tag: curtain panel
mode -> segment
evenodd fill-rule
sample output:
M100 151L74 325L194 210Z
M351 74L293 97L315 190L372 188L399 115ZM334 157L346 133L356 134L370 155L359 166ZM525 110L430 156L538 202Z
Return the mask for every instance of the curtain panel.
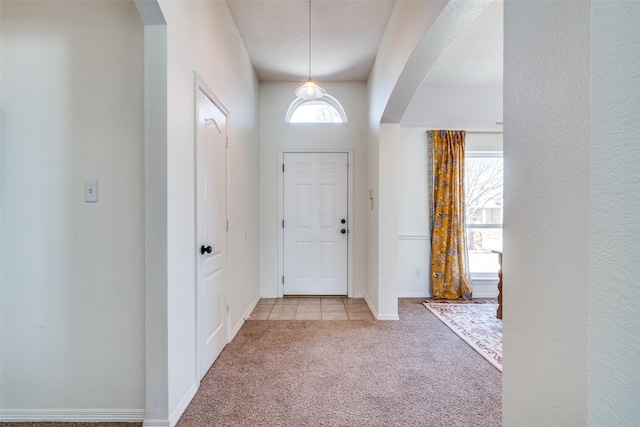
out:
M469 278L468 255L466 239L464 172L465 131L445 130L427 131L429 142L430 195L431 237L431 277L433 297L449 299L469 299L472 295L472 285Z

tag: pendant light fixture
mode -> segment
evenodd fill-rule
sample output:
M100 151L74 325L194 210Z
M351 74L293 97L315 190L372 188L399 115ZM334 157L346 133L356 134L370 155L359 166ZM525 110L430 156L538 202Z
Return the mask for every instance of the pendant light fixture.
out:
M303 85L297 88L294 93L298 97L304 100L316 100L322 98L327 92L321 87L314 83L311 77L311 0L309 0L308 9L308 66L309 74L308 81Z

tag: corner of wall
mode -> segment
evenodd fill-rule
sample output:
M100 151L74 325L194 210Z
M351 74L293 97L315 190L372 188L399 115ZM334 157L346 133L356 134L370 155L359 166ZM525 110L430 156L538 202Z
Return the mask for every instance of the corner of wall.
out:
M167 252L168 242L167 229L168 225L167 198L167 34L167 25L144 25L145 74L145 249L145 262L146 350L145 354L146 402L146 419L144 425L157 427L169 425L168 396L169 390L168 367L168 277Z

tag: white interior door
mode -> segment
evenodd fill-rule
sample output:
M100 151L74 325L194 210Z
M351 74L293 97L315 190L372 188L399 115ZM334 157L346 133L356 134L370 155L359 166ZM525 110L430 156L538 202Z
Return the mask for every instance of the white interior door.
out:
M209 369L228 341L227 322L227 255L226 174L226 116L201 89L197 89L197 123L196 156L197 229L196 233L197 253L197 314L199 374L201 379Z
M283 231L284 243L284 295L347 295L348 291L348 165L348 153L284 153L283 199L284 227Z

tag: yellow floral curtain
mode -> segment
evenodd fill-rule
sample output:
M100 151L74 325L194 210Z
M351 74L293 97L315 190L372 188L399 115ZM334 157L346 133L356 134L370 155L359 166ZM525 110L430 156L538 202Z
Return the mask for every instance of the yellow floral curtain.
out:
M468 255L465 234L464 145L465 131L441 130L428 131L430 146L430 156L431 222L432 226L431 241L431 273L433 297L450 299L470 299L472 294L472 285L468 275Z

